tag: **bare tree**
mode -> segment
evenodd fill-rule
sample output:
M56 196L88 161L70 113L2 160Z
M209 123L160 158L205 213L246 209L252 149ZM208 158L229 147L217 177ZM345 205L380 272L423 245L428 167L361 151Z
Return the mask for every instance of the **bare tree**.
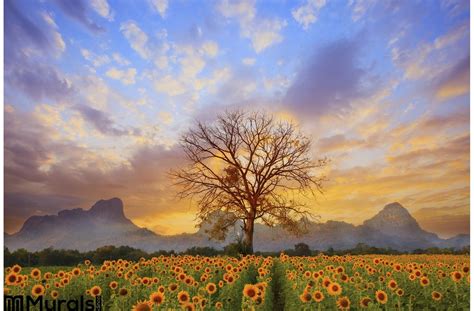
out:
M247 251L253 252L253 237L255 220L259 220L270 227L279 224L291 231L299 232L299 220L305 216L312 216L307 207L294 198L296 193L315 195L322 190L322 182L324 178L315 174L317 169L327 165L327 159L313 161L310 153L310 140L298 131L294 124L276 120L270 115L260 112L244 112L239 110L224 113L218 116L216 121L210 124L199 122L181 137L181 145L189 162L186 167L172 172L173 176L177 178L177 184L182 187L179 193L180 197L193 197L197 199L199 211L197 216L202 222L216 214L221 214L212 231L213 235L223 239L228 228L240 220L243 222L244 242ZM215 213L222 210L226 213Z

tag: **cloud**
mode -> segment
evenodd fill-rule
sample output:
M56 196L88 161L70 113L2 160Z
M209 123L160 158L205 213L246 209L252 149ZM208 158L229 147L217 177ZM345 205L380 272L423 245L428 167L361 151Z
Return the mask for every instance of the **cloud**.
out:
M247 66L253 66L255 64L256 60L255 58L244 58L243 60L242 58L242 63Z
M219 47L217 43L212 41L207 41L202 45L202 49L207 56L212 58L216 57L219 51Z
M74 108L81 113L82 117L96 128L100 132L107 135L118 136L138 134L137 131L139 130L131 130L127 129L119 128L115 122L104 112L86 105L76 105Z
M435 91L436 97L441 100L445 100L466 94L468 94L470 90L470 57L468 56L465 58L460 60L447 74L443 76L441 81L437 85Z
M258 17L255 6L255 1L249 0L242 0L233 2L226 0L218 3L218 11L226 18L231 19L235 19L239 22L241 36L250 40L256 53L260 53L271 46L279 43L283 41L283 36L279 33L287 25L286 21L276 18L271 19Z
M147 34L140 29L136 22L132 21L128 21L120 25L120 30L125 37L129 42L131 46L142 58L147 59L150 57L151 53L147 46L148 38Z
M166 16L166 12L168 8L168 0L150 0L153 8L159 13L162 18L165 18Z
M94 67L99 67L107 64L111 61L108 55L98 55L87 49L81 49L81 54L84 58L92 63Z
M376 0L351 0L350 2L349 0L349 5L352 9L352 19L353 21L357 21L361 19L367 12L370 8L376 4Z
M115 68L111 68L106 72L106 76L116 80L120 80L122 83L126 85L135 84L135 76L137 72L135 68L129 68L126 70L120 70Z
M339 134L329 137L320 139L318 142L318 150L323 153L352 149L354 149L365 145L365 141L360 139L350 139L346 138L344 134Z
M105 18L110 21L114 20L113 19L113 13L107 1L108 0L91 0L90 4L93 9L101 16Z
M50 66L36 63L29 63L25 60L20 67L12 68L9 66L5 73L7 82L23 92L31 98L37 100L48 98L57 100L61 100L66 98L74 92L73 87L69 81L63 77L61 75L55 68Z
M170 75L166 75L166 76L155 82L154 85L155 89L157 92L164 93L170 96L175 96L180 95L186 92L186 88L185 87L179 80L175 79Z
M56 5L60 8L62 12L72 19L78 22L84 26L89 30L95 33L99 33L104 31L105 29L92 21L87 15L87 5L84 0L55 0ZM101 2L95 1L94 0L93 5L97 6L96 5Z
M288 90L284 99L285 104L292 110L296 111L300 115L310 117L317 113L320 114L327 113L328 111L339 112L350 106L352 102L369 94L376 84L376 79L369 74L368 69L363 68L358 62L360 50L361 41L355 38L351 40L343 39L334 42L316 51L314 55L302 65L300 70L297 74Z
M5 65L4 72L5 82L13 89L19 90L31 98L37 100L48 98L57 100L64 99L72 93L72 87L69 81L56 69L47 63L49 58L58 58L64 52L66 45L61 35L58 31L58 27L50 14L46 12L41 12L41 18L33 22L16 7L13 1L9 0L5 2L5 39L7 43L5 46Z
M113 60L118 64L123 66L127 66L130 65L130 61L129 61L123 57L123 56L118 53L113 53L112 56Z
M172 114L168 112L163 111L158 114L158 115L160 119L163 124L168 125L172 123L173 122L173 118Z
M295 20L302 26L304 30L307 30L311 24L315 23L317 20L319 12L326 4L326 0L308 0L305 4L298 7L292 10L292 15Z
M429 84L435 83L453 69L459 62L466 61L466 51L464 47L468 45L469 39L469 27L467 22L462 24L449 30L445 33L428 42L420 40L416 47L408 46L403 48L401 43L392 44L392 62L403 70L405 79L417 81L423 81Z

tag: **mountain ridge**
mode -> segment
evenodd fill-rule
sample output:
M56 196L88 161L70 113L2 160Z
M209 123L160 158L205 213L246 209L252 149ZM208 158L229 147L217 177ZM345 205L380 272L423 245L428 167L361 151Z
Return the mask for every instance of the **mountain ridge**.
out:
M182 251L193 246L202 247L207 246L219 249L237 239L239 235L239 224L234 225L224 241L209 240L205 228L209 228L211 224L205 224L195 233L186 233L169 236L161 235L136 225L125 216L123 203L118 197L107 200L99 200L88 210L77 208L59 211L57 215L32 216L26 220L18 233L4 235L5 245L12 250L23 248L32 251L43 249L48 247L74 249L82 251L92 250L105 245L125 245L149 251L164 250ZM470 239L469 235L460 235L447 239L441 239L435 234L423 230L409 212L398 201L387 205L374 216L366 220L360 226L340 221L328 221L324 223L309 222L308 232L299 237L292 236L278 226L270 228L258 223L255 225L254 242L254 249L260 251L278 251L290 248L300 242L306 243L313 249L349 249L361 242L372 246L390 248L400 250L412 250L417 248L440 247L450 247L459 248L469 245Z

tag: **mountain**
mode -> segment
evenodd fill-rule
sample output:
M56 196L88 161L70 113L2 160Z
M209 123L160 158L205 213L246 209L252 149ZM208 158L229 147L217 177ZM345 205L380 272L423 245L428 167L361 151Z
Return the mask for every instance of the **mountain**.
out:
M117 198L107 200L100 200L87 211L80 208L60 211L57 215L33 216L27 219L20 231L14 234L4 234L5 246L12 250L23 248L34 251L50 247L61 249L93 250L104 245L126 245L147 251L166 250L182 251L194 246L220 248L236 240L240 233L239 223L232 228L223 242L210 240L207 233L218 215L204 223L196 233L165 236L157 234L145 228L140 228L125 216L122 201ZM261 251L278 251L291 248L300 241L308 244L310 248L323 250L332 247L336 249L346 249L355 247L358 243L401 250L409 250L432 247L449 247L460 248L470 244L470 235L461 235L448 239L441 239L435 234L424 231L406 209L399 202L386 205L378 214L358 226L338 221L329 221L325 223L309 222L306 233L302 236L296 237L288 233L280 226L270 228L260 224L255 224L254 249Z

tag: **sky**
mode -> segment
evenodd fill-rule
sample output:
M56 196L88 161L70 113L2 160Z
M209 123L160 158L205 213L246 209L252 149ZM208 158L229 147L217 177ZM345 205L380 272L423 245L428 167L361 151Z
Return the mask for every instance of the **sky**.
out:
M137 224L161 234L194 232L196 204L191 200L178 200L167 172L186 163L177 140L197 119L211 122L215 115L227 109L261 109L298 125L313 141L313 158L330 158L324 194L307 202L312 212L320 216L321 221L334 220L360 224L391 202L401 202L424 228L446 238L469 231L469 145L470 141L469 122L469 0L417 1L348 1L298 0L239 1L149 0L136 1L112 0L4 0L4 35L5 231L14 234L31 215L55 214L60 210L81 207L86 209L100 199L119 197L124 201L125 214Z

